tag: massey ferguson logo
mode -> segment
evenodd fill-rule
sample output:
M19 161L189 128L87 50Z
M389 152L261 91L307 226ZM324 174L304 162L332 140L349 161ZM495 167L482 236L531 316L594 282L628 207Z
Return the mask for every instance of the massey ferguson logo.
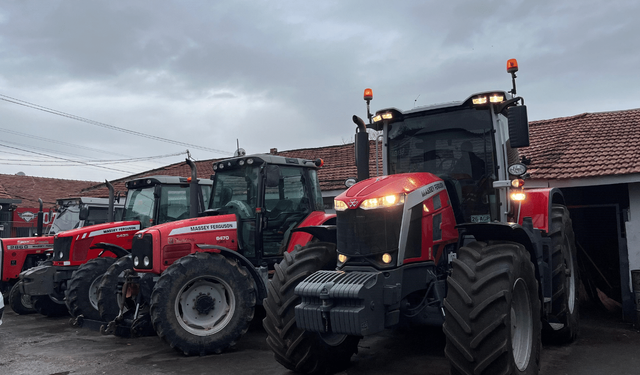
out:
M349 207L354 208L356 207L358 203L357 199L351 199L350 201L349 199L348 205Z
M26 222L29 222L34 219L36 215L33 212L25 211L26 212L18 213L18 216Z

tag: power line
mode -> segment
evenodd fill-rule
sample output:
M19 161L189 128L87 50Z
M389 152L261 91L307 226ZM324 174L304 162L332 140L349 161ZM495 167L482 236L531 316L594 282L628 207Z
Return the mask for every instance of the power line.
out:
M154 156L135 158L126 159L104 160L90 160L86 161L86 164L93 165L116 164L131 163L175 156L185 154L185 152L178 153ZM50 166L66 166L75 165L79 162L75 161L72 161L73 164L67 164L70 162L64 161L50 161L38 159L22 159L17 161L25 164L7 163L0 163L1 164L29 165ZM0 159L0 161L13 161L16 159ZM46 164L26 164L28 163L48 163Z
M4 147L25 152L32 153L34 154L52 158L73 162L80 164L83 164L92 167L106 169L131 174L135 173L134 172L123 170L112 168L101 166L96 166L80 161L76 161L69 159L58 157L37 152L33 151L31 151L19 148L0 143L0 147Z
M135 131L114 126L67 113L24 101L1 94L0 95L0 99L11 103L21 105L30 108L53 114L83 122L101 127L126 133L159 141L187 147L206 151L228 155L233 154L229 152L181 142Z

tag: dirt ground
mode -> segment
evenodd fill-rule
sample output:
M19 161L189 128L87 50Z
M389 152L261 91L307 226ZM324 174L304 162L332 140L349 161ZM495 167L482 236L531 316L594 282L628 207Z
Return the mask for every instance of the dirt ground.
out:
M98 332L69 325L69 318L49 318L39 315L18 316L9 309L5 313L4 323L0 328L0 374L12 375L123 374L253 374L294 375L275 361L265 342L266 335L259 324L240 340L235 350L223 354L200 357L185 357L157 337L126 339L102 335ZM575 343L565 346L545 346L542 353L541 375L640 374L640 332L631 325L621 322L618 318L595 311L583 311L581 335ZM366 338L361 341L358 355L353 357L351 366L339 375L415 374L440 375L448 374L448 365L443 353L444 337L439 329L428 329L409 332L386 331L382 334Z

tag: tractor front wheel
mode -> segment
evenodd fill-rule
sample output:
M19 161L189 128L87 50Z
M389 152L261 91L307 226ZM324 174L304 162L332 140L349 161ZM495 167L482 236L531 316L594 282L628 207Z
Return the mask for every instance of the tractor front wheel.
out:
M314 242L302 248L298 246L290 253L285 253L282 261L275 265L275 273L269 284L267 297L264 301L266 316L263 321L263 325L267 333L267 343L274 352L275 359L285 367L293 371L309 374L321 374L339 371L348 366L351 356L357 352L357 347L360 337L347 335L328 334L324 335L299 329L296 325L295 312L295 306L300 303L301 298L294 293L295 287L308 276L319 270L331 270L336 268L337 256L335 244L330 243Z
M541 346L541 333L540 300L538 294L538 284L529 254L523 245L515 242L491 241L487 242L473 242L459 249L448 282L448 294L444 301L446 314L443 329L446 336L445 354L450 362L452 375L463 374L538 374Z
M65 293L65 302L69 312L74 318L82 315L85 319L100 320L100 315L98 309L98 286L104 274L114 262L114 258L105 258L99 257L88 261L73 272L72 277L69 281Z
M121 303L125 305L125 310L136 305L126 305L125 302L131 303L134 301L127 301L126 302L121 289L124 283L124 274L126 270L133 270L133 262L131 256L121 257L111 265L104 274L98 287L98 294L97 303L100 316L103 321L110 322L114 320L119 315Z
M31 297L22 293L19 282L14 284L10 291L9 296L9 304L14 312L20 315L23 315L35 313L36 311L31 301Z
M195 253L179 259L166 270L159 279L152 292L150 309L152 324L158 335L168 342L171 346L187 355L204 355L221 352L234 345L247 330L253 317L256 303L256 293L253 280L247 269L233 260L219 254Z

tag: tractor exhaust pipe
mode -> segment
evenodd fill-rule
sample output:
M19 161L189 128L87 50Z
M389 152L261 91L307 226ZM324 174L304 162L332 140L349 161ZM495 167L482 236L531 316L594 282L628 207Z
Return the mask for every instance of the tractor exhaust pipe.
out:
M37 223L36 236L41 237L43 236L43 221L44 217L43 210L43 202L41 198L38 198L39 206L39 210L37 216Z
M198 181L197 174L197 169L195 163L189 159L185 159L187 163L191 169L190 188L190 218L194 218L198 217L199 209Z
M355 115L351 118L357 126L355 145L355 151L357 171L357 180L361 181L369 178L369 144L368 135L364 121Z
M114 216L115 216L114 209L114 203L115 199L114 188L112 184L107 180L105 180L106 185L109 191L108 211L107 220L110 223L115 221Z

